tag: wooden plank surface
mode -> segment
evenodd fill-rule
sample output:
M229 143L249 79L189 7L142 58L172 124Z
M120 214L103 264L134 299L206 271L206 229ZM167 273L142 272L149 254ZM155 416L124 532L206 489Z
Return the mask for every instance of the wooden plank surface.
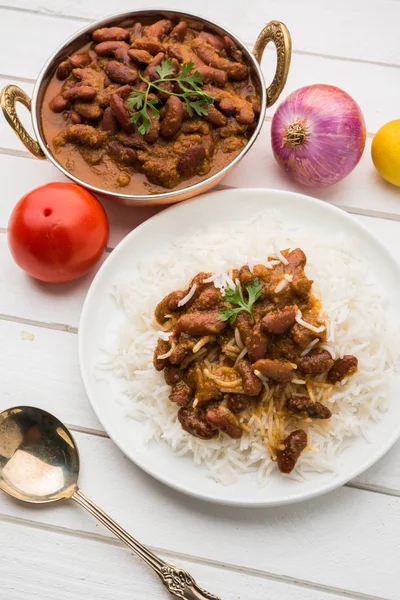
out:
M231 0L228 11L225 4L204 0L201 5L185 0L174 0L168 4L168 8L201 14L224 25L246 42L253 42L264 24L273 19L285 22L290 29L294 41L295 51L327 55L376 63L400 64L400 50L397 41L397 25L400 20L400 6L397 0L372 0L368 2L361 0L338 0L334 3L323 0L304 0L304 2L271 0L267 3L261 3L257 0L249 0L245 5L239 0ZM114 14L125 11L143 9L143 3L123 0L114 0L108 11L96 0L87 0L83 3L78 0L34 0L2 0L1 5L28 9L35 15L39 12L48 19L47 31L53 28L58 16L63 16L58 21L65 21L65 30L74 22L83 27L90 21L104 18L106 14ZM64 30L62 24L57 24L60 41ZM21 16L16 12L16 24L20 26Z
M0 520L3 538L8 542L7 552L2 562L0 572L7 573L7 577L2 579L2 595L8 600L74 600L92 598L99 600L128 600L137 599L166 600L167 594L156 576L135 557L118 543L106 543L97 535L95 539L72 535L65 531L59 532L36 529L20 523ZM350 596L332 591L325 592L317 587L299 587L292 582L275 580L265 575L250 573L215 565L201 563L164 553L161 558L188 570L204 588L227 599L236 600L271 598L282 600L344 600Z
M0 117L0 172L3 180L0 206L0 409L20 403L34 404L53 412L72 427L82 455L82 488L141 540L164 553L170 561L187 567L205 587L227 599L270 598L289 600L400 599L397 571L400 557L400 443L377 464L346 487L324 497L295 506L251 511L210 505L185 497L152 480L123 456L106 435L86 399L79 373L76 332L81 307L95 270L80 281L62 286L45 286L30 279L14 265L7 249L6 231L9 215L16 201L30 189L49 181L65 179L49 162L34 160ZM260 137L238 168L224 180L222 187L272 187L308 193L353 212L385 245L400 262L400 192L377 176L370 159L371 137L384 122L399 117L400 91L399 0L339 0L333 4L324 0L255 2L244 3L234 0L228 5L204 0L200 8L191 0L174 0L170 7L198 11L232 29L251 48L262 24L273 18L285 21L292 32L294 51L291 71L284 94L312 82L332 83L347 90L358 101L364 113L368 131L367 147L359 165L343 183L323 190L307 190L289 181L274 161L270 147L270 121L276 107L270 109ZM165 598L165 592L145 568L78 507L68 503L40 508L19 504L0 494L0 523L2 544L0 552L1 597L10 600L141 598ZM29 93L45 59L65 38L105 13L141 8L139 3L115 0L110 10L95 0L0 0L0 87L14 81ZM111 225L110 249L158 208L125 209L104 201ZM273 48L269 48L262 65L269 82L274 67ZM29 114L21 108L23 121L29 129ZM34 335L30 341L24 332Z
M399 599L397 567L400 559L400 540L393 535L393 529L398 523L400 498L348 488L343 488L324 497L291 506L266 509L240 509L213 505L192 499L170 489L152 479L123 457L110 440L76 432L75 437L81 452L82 459L81 486L83 491L142 542L152 547L205 560L308 582L391 600ZM0 498L0 513L16 518L20 517L54 527L63 527L87 534L99 533L107 537L111 535L80 508L70 503L61 503L55 506L25 507L3 495Z

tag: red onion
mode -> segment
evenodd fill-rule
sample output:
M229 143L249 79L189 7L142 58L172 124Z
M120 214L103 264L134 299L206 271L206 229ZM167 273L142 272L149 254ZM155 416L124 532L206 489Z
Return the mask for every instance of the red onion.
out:
M359 106L346 92L334 86L322 84L315 84L295 91L280 105L273 118L271 132L272 147L276 160L295 180L306 186L322 187L333 184L341 180L351 172L360 160L365 146L366 130L363 115Z

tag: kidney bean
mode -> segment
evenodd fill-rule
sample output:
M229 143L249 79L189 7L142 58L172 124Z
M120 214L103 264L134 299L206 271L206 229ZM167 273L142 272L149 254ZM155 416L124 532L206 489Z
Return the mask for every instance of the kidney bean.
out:
M188 290L177 290L172 292L162 299L158 304L155 310L155 316L157 321L162 325L165 321L165 314L172 313L183 310L177 305L186 295Z
M262 330L262 326L259 321L254 327L251 332L249 341L247 346L249 359L253 363L265 357L268 347L270 339L270 336Z
M190 305L188 312L194 312L211 311L216 309L220 307L223 302L221 291L213 287L204 289L194 300Z
M158 339L156 347L154 351L153 358L153 364L154 368L158 371L162 371L166 367L168 363L168 359L162 358L158 358L165 354L170 350L171 346L170 342L162 339Z
M173 402L183 407L188 406L193 396L193 393L189 386L183 381L180 381L172 387L172 390L168 398Z
M172 387L173 386L181 381L183 381L183 371L177 367L175 366L166 366L164 370L164 378L166 383Z
M110 106L113 113L122 129L127 133L131 133L135 130L132 122L131 122L128 110L124 103L122 98L116 94L112 94L110 98Z
M306 258L304 252L298 248L287 254L287 259L289 263L285 270L292 275L292 280L290 285L293 292L301 298L308 298L311 288L313 282L306 277L304 270L306 263Z
M231 99L227 98L222 98L219 103L218 106L219 106L219 110L227 116L232 116L236 113L236 109L235 105Z
M203 144L194 144L185 150L184 154L180 158L178 162L178 170L181 175L186 178L192 177L196 173L203 163L205 156L205 150Z
M215 127L221 127L227 124L227 117L224 115L211 104L210 103L207 107L208 114L204 118L209 122Z
M199 35L192 43L192 47L195 52L203 62L212 67L226 71L228 78L237 81L242 81L248 77L248 70L247 66L241 63L231 61L222 57L203 39L202 40Z
M150 119L151 123L149 130L143 137L143 138L147 143L152 144L156 142L159 136L160 130L160 123L158 119L150 112L152 111L147 111L147 113Z
M242 311L237 316L236 322L235 324L239 331L241 339L243 343L246 347L249 345L252 331L254 324L252 318L249 313Z
M227 36L223 36L223 44L227 54L229 58L230 58L234 61L239 62L241 62L243 58L243 55L235 43L231 38Z
M116 134L119 130L119 124L110 106L104 110L102 121L102 129L111 133L112 134Z
M165 52L165 47L162 43L155 40L151 40L143 38L138 38L132 45L133 48L148 51L150 54L155 55L161 52Z
M148 38L154 38L159 39L170 32L172 31L173 25L172 21L166 19L162 19L145 28L145 36Z
M70 62L73 68L81 68L86 66L90 64L93 60L89 53L79 53L70 57Z
M74 100L89 101L94 99L97 93L95 89L89 86L85 85L76 85L76 86L69 88L62 92L63 98L67 100Z
M223 70L227 72L228 78L234 81L242 81L248 77L249 72L248 67L244 64L236 62L233 62L227 59L217 56L215 56L209 65L215 68Z
M327 351L324 350L316 354L309 354L305 356L298 359L297 362L298 369L304 374L318 374L323 373L327 371L333 366L334 362L331 356Z
M206 412L206 419L212 426L212 427L220 429L233 439L237 439L241 438L243 432L240 424L236 416L225 406L220 405L218 406L209 408Z
M306 448L308 439L305 430L299 429L292 432L284 439L282 443L286 449L277 451L278 465L280 472L287 474L291 473L294 468L299 457L302 451Z
M102 57L109 56L114 56L117 49L123 47L129 48L128 43L121 41L107 41L96 45L94 49L97 55Z
M127 166L131 166L136 162L137 158L137 154L134 149L125 147L117 142L110 142L108 145L108 150L111 157L117 162Z
M208 135L203 135L202 142L202 144L205 150L205 155L206 159L210 159L213 155L215 150L215 143L213 138L211 134L206 134Z
M100 148L107 139L107 134L100 130L89 125L83 124L76 124L68 126L58 134L54 140L55 147L61 146L68 142L80 144L89 148Z
M206 65L210 65L213 60L215 56L219 56L216 52L214 47L209 44L206 40L199 35L198 37L194 39L191 45L193 50L197 55Z
M186 21L180 21L173 29L170 34L169 38L171 42L183 42L185 38L188 27L188 25Z
M111 92L116 94L119 96L124 99L128 97L129 95L133 90L134 89L133 86L127 84L119 87L114 91L116 92Z
M87 103L89 102L75 102L74 107L75 112L82 116L84 118L90 120L97 120L102 117L103 111L100 107L98 103L93 102Z
M133 60L141 64L149 64L153 60L153 56L148 52L149 51L132 48L128 50L128 54L132 60Z
M276 312L267 314L261 321L263 329L267 332L276 335L280 335L290 330L294 325L296 321L296 316L298 308L294 305L295 306L288 306L283 309Z
M184 62L184 58L181 49L177 47L171 46L169 46L167 50L169 56L173 58L179 62L180 63Z
M226 326L226 322L217 320L219 313L217 310L212 312L195 312L182 315L178 320L176 326L179 331L194 336L199 336L220 333Z
M105 72L111 80L117 83L124 84L131 84L135 82L137 78L137 71L135 68L131 68L116 61L110 61L105 65L104 70Z
M215 83L219 86L223 88L226 84L228 79L227 73L225 71L208 66L200 66L196 69L203 78L205 84L210 82Z
M229 394L227 401L227 406L230 411L235 414L239 414L248 408L253 403L254 397L248 395L242 394Z
M288 260L289 266L293 269L297 267L303 267L306 265L307 259L305 254L300 248L296 248L287 255L286 258Z
M244 393L249 396L258 396L262 389L262 383L258 377L254 374L251 363L247 359L243 359L238 363L237 368L242 379L242 385Z
M60 80L64 80L68 78L72 71L72 65L70 60L66 59L59 64L56 72L57 78Z
M204 31L203 30L200 34L199 32L198 39L206 40L205 41L206 43L212 46L218 51L220 51L224 49L224 44L221 38L208 32Z
M123 28L119 27L110 27L106 28L101 28L93 32L92 37L94 41L99 43L109 41L125 41L129 39L129 31Z
M184 106L179 98L175 96L170 96L167 101L165 105L166 110L165 115L161 124L161 135L165 137L171 137L175 135L179 130L182 122L182 118L184 110Z
M186 338L181 338L179 342L176 346L169 358L170 363L174 365L181 365L186 358L193 355L192 351L195 344L197 340L194 338L187 336Z
M253 122L255 117L254 112L251 105L249 104L248 106L244 106L239 108L236 118L239 123L248 125L252 123Z
M144 73L144 77L147 79L154 80L159 78L159 76L156 70L156 69L160 64L164 58L165 54L161 52L156 55L148 65L145 70Z
M197 287L196 291L192 299L192 301L205 289L211 285L209 283L205 283L204 280L209 279L207 278L211 277L212 273L208 272L200 272L193 277L189 285L189 290L195 283Z
M288 410L296 414L306 413L308 417L316 419L327 419L331 418L332 414L330 410L320 402L313 402L309 396L301 394L296 394L287 400L287 404L286 405Z
M105 74L104 75L104 88L110 87L108 86L112 85L112 83L109 77Z
M255 362L252 366L253 370L257 370L263 375L273 380L278 382L287 383L291 381L292 377L293 366L289 363L276 360L266 359L262 359Z
M329 383L336 383L343 380L346 377L353 375L357 370L358 364L358 360L355 356L351 355L344 355L343 357L336 360L333 365L328 374L328 378L327 379Z
M76 112L72 111L70 114L70 119L73 124L78 124L82 123L83 120L81 116Z
M142 37L143 35L143 28L142 23L138 22L133 25L133 26L130 31L129 42L132 45L135 41L137 39Z
M183 408L178 411L178 418L183 429L196 437L203 439L213 439L217 434L217 432L199 411L192 408Z
M116 49L114 55L116 60L125 64L130 67L136 68L136 67L132 62L128 52L129 52L129 45L125 43L124 42L124 46L120 46L120 47Z
M144 150L147 148L147 144L143 140L143 136L136 132L132 134L128 134L124 132L120 132L117 136L118 141L119 141L125 146L133 148L137 150Z
M57 94L51 101L50 100L49 107L53 112L58 113L62 112L68 109L70 105L70 104L69 100L64 98L61 94Z

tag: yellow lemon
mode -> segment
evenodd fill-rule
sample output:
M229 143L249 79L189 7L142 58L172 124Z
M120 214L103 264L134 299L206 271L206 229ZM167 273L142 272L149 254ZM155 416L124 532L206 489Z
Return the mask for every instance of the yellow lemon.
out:
M379 129L375 135L372 142L371 151L372 159L375 167L381 176L389 182L400 187L400 119L389 122Z

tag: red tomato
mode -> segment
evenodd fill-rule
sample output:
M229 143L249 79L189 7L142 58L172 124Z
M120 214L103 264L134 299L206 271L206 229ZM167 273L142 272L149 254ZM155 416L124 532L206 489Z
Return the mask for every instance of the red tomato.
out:
M80 186L72 183L54 182L35 189L22 197L16 205L10 217L8 233L9 246L15 262L25 271L33 277L46 282L66 282L77 278L88 272L100 258L107 244L109 233L109 225L105 211L94 195Z

